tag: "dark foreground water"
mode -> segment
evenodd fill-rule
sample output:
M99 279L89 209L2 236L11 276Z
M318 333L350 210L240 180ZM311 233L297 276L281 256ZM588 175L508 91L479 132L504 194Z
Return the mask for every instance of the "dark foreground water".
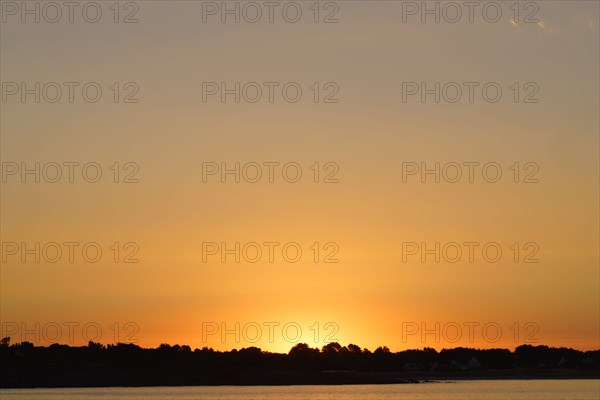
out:
M172 400L330 400L389 400L393 399L414 400L600 400L600 380L482 380L480 381L459 381L413 384L385 385L312 386L264 386L242 387L227 386L209 387L164 387L120 388L47 389L0 389L0 399L5 400L143 400L149 399Z

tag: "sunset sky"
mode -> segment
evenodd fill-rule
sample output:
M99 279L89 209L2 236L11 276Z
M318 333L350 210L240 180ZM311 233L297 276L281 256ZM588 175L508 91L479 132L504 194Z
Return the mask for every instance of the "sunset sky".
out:
M314 2L296 2L304 14L296 24L282 18L283 1L274 11L274 21L224 22L200 1L124 1L116 23L108 2L102 2L102 20L88 23L77 8L71 24L65 15L57 22L25 20L3 4L0 40L2 191L0 196L2 256L0 309L3 335L47 345L61 325L60 342L80 346L91 338L103 343L133 340L142 347L176 343L225 350L251 346L286 353L297 341L320 347L330 339L371 349L384 344L394 351L410 348L515 347L525 343L572 347L584 350L600 348L599 195L599 3L594 1L536 1L537 9L521 6L518 23L508 2L497 2L503 15L493 24L481 16L486 2L478 2L472 24L465 15L456 23L413 15L402 1L344 1L319 3L319 22L314 23ZM236 244L261 243L262 258L256 263L203 253L215 242L233 250ZM262 179L255 183L207 174L207 167L229 167L262 164ZM226 83L229 89L257 81L264 91L261 100L251 104L255 85L236 103L233 96L208 95L206 82ZM406 95L411 82L430 88L456 81L464 90L461 99L453 103L454 85L435 103L433 95ZM463 257L453 264L454 246L436 263L433 255L407 254L412 242L434 250L436 244L459 243ZM54 178L53 163L62 165L62 178L56 183L21 174L23 166L33 169L37 161ZM22 82L29 88L55 81L63 88L62 98L52 104L55 88L50 85L37 104L32 93L21 98ZM99 243L103 254L97 263L86 262L80 249L89 242ZM81 87L93 81L104 91L96 104L83 99ZM302 178L293 184L282 177L281 167L289 162L301 166ZM82 179L81 165L100 165L103 177L95 184ZM503 252L499 262L487 262L481 251L485 243L497 243ZM412 166L432 168L440 162L440 183L431 175L402 175ZM286 102L281 88L291 81L303 89L301 100ZM296 242L303 252L299 262L285 261L282 246ZM501 168L502 179L492 184L481 173L487 163ZM489 102L481 93L488 82L503 90L498 102ZM444 179L442 168L454 177L454 163L462 166L463 178L453 184ZM51 264L55 249L44 244L61 243L62 257ZM21 247L33 248L40 242L39 263ZM63 82L77 82L72 103ZM278 242L271 263L264 242ZM64 242L76 242L72 264ZM272 103L265 82L277 82ZM277 163L272 184L265 163ZM72 184L67 177L70 162L77 163ZM478 242L470 263L466 243ZM473 102L463 82L475 82ZM472 183L465 163L477 163ZM122 262L135 249L137 263ZM131 12L139 22L122 23ZM323 262L333 250L336 263ZM115 81L119 89L117 104L113 99ZM245 258L254 258L254 248L250 246ZM71 341L68 325L77 324ZM339 22L323 23L328 14ZM523 22L528 14L538 22ZM120 249L115 263L115 241Z

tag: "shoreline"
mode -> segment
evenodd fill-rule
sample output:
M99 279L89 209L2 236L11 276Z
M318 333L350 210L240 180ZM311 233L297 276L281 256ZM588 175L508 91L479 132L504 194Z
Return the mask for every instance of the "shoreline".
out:
M107 388L148 388L171 387L212 387L229 386L233 387L282 386L338 386L361 385L393 385L435 383L444 383L464 381L536 380L600 380L600 371L596 370L588 371L552 371L530 371L526 374L514 374L514 371L481 371L477 374L427 373L416 374L337 372L333 371L316 374L288 374L257 377L244 377L233 381L209 382L203 381L180 383L157 382L155 385L148 382L139 383L108 384L98 384L83 382L70 384L63 382L57 385L36 383L16 385L6 385L0 384L0 390L27 389L64 389Z

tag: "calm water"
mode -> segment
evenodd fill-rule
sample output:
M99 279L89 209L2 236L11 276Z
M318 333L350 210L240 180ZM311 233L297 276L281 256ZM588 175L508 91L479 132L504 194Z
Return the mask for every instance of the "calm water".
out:
M389 400L393 399L412 400L600 400L600 380L508 380L498 381L488 380L486 381L463 381L415 384L385 385L315 386L279 386L235 387L231 386L209 387L167 387L145 388L97 388L75 389L20 389L0 390L0 399L5 400L143 400L149 399L172 400L328 400Z

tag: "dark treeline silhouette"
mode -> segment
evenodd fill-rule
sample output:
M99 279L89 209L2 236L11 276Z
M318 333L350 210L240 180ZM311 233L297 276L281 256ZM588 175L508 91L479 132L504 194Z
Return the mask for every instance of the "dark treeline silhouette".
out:
M192 350L189 346L163 344L153 350L130 344L103 345L89 341L88 346L74 347L58 344L42 347L26 342L11 345L9 337L0 341L0 388L33 387L142 386L197 385L219 385L223 384L244 385L377 383L404 383L435 379L456 379L581 378L600 378L600 350L582 352L574 349L524 345L518 347L512 352L506 349L485 349L457 348L438 351L430 348L392 352L386 347L379 347L373 352L353 344L342 346L337 343L330 343L318 350L303 343L295 345L287 354L269 353L255 347L221 352L206 348Z

